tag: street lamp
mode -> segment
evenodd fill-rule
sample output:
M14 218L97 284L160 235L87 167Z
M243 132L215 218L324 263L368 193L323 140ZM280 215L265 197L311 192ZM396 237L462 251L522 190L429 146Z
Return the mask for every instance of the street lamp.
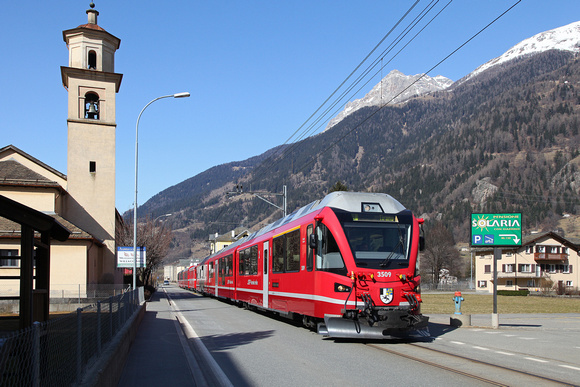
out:
M161 218L166 217L172 216L172 214L170 213L166 214L164 214L157 217L153 220L152 225L152 237L154 237L155 233L155 229L156 221Z
M137 245L137 207L138 185L138 134L139 122L142 114L149 105L158 100L171 97L176 98L183 98L191 96L189 92L176 93L178 94L167 95L156 98L151 101L146 105L144 107L139 114L136 124L135 156L135 187L134 210L134 226L133 249L134 254L133 269L133 290L137 289L136 288L136 279Z

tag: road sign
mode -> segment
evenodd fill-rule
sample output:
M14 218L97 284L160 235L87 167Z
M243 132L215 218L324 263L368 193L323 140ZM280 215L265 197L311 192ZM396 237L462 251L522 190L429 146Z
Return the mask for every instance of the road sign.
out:
M521 213L493 214L483 214L475 213L471 215L471 247L502 247L521 246Z
M134 247L122 247L118 246L117 255L117 268L127 268L132 269L134 265ZM142 268L146 267L146 247L141 247L137 246L137 255L136 268Z

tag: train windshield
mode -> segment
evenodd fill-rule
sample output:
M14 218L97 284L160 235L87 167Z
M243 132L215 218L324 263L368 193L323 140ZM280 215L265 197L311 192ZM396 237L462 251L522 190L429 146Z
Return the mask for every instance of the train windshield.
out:
M357 267L384 270L389 270L407 268L409 264L411 233L412 228L410 218L406 216L384 215L375 219L366 219L362 220L354 214L347 219L343 219L342 225L350 246Z

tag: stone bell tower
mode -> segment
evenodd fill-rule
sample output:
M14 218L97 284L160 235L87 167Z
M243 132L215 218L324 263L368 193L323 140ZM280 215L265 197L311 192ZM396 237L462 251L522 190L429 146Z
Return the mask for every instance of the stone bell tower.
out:
M86 12L88 16L88 23L62 32L69 51L69 65L61 67L62 82L68 93L68 117L67 192L65 215L68 219L103 242L105 246L102 256L87 263L87 283L110 283L118 281L120 275L116 269L115 240L116 210L115 205L115 162L116 132L115 99L121 83L122 75L114 72L115 51L120 47L120 39L110 34L97 24L98 11L94 9L95 5L91 1L90 8Z

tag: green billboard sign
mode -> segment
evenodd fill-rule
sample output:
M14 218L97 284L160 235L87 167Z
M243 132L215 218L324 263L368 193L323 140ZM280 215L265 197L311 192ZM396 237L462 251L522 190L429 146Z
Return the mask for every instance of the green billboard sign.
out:
M471 215L471 246L476 247L485 247L489 246L494 247L502 247L521 246L521 213L493 214L483 214L475 213Z

